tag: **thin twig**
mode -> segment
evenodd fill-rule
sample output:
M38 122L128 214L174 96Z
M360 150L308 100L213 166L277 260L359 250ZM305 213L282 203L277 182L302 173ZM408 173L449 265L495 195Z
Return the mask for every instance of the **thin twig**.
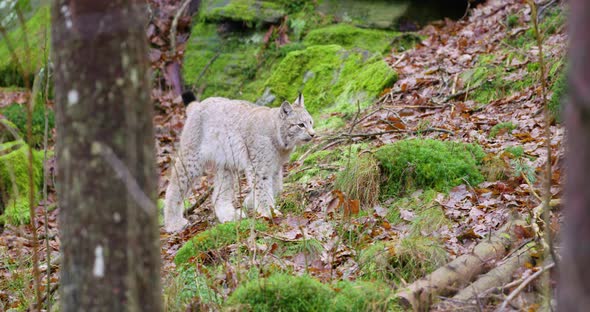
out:
M203 195L198 198L194 205L193 205L188 209L183 212L184 216L184 217L188 217L191 213L199 207L209 198L212 193L213 189L213 187L209 187Z
M48 209L47 178L47 161L48 139L48 107L50 79L50 67L48 64L48 53L47 42L48 32L47 34L48 26L45 27L44 46L44 66L45 70L44 72L46 85L45 83L44 120L44 129L43 142L44 152L42 169L43 167L43 196L44 218L45 241L46 249L46 259L47 263L46 280L46 295L45 295L47 302L46 306L48 311L51 311L51 258L49 227Z
M28 186L29 192L28 196L30 219L30 226L32 234L33 262L33 270L35 294L37 306L41 307L41 291L40 287L41 281L39 269L38 241L37 236L35 208L35 200L33 174L33 158L32 135L32 112L36 95L34 87L30 98L30 102L27 108L27 129L28 151ZM16 12L23 34L23 39L25 50L25 64L28 65L22 67L25 86L29 90L29 72L31 61L27 30L25 20L19 6L16 7Z
M510 302L513 299L530 283L546 271L554 267L556 263L550 263L524 280L514 291L512 291L502 304L499 309L495 310L498 312L502 312L505 311L507 306Z

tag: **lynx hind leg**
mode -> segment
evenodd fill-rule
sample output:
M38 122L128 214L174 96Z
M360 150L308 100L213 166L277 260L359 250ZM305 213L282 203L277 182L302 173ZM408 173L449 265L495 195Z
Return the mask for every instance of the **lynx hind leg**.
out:
M219 167L216 172L214 184L214 190L212 195L212 199L214 206L216 216L221 223L238 220L244 216L242 211L234 207L232 202L235 196L234 189L234 184L237 178L236 174L227 168Z
M183 217L184 205L184 199L191 187L193 178L201 174L202 165L199 161L199 157L196 155L192 157L187 156L183 157L177 157L174 162L174 165L171 169L170 181L166 191L164 213L164 220L165 230L168 232L176 232L182 230L182 228L188 224L188 221Z

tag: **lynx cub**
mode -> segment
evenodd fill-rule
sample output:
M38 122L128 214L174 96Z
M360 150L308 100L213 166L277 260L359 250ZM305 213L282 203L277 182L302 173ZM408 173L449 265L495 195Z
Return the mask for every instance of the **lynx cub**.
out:
M183 217L183 199L191 187L191 183L195 177L204 174L205 165L209 163L214 164L216 168L212 198L216 215L221 223L238 219L244 214L233 206L234 186L240 171L244 171L250 191L244 201L244 207L253 208L261 215L269 217L274 213L274 198L282 191L283 177L282 165L287 162L294 147L310 140L314 137L313 120L305 108L303 96L299 95L293 105L286 101L278 108L260 107L246 101L234 100L216 97L207 99L200 103L192 102L187 109L187 119L181 135L178 155L172 168L169 185L166 192L164 215L165 229L169 232L180 231L188 222Z

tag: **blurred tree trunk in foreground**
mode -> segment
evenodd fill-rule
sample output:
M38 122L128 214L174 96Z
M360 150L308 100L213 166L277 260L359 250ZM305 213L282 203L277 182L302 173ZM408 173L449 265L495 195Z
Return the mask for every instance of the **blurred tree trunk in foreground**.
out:
M571 0L570 5L570 21L569 25L570 37L569 55L570 59L569 92L570 103L566 106L565 120L568 134L567 145L567 158L565 223L562 227L564 246L562 253L563 257L560 265L558 311L587 311L590 306L590 270L587 266L590 262L590 93L590 32L590 2L583 0Z
M152 120L152 107L149 97L147 46L145 36L146 14L145 1L116 0L110 1L82 0L55 0L52 9L52 36L56 99L58 176L59 218L62 257L60 291L61 311L161 311L159 239L155 201L157 181Z

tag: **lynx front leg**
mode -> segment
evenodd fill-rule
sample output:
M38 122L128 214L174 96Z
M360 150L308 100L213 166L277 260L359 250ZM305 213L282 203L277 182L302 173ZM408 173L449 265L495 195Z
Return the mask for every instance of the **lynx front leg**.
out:
M188 222L183 216L184 205L183 204L184 198L190 188L193 178L198 174L199 168L198 159L195 157L190 158L182 157L177 157L172 168L169 184L167 188L165 197L164 218L165 230L168 232L176 232L181 230Z
M251 172L253 177L250 180L252 190L245 200L245 206L250 207L254 207L257 213L265 217L271 218L273 214L280 217L281 213L274 209L275 204L274 195L275 175L271 174L270 170L264 170Z
M216 174L214 184L214 190L212 196L216 215L219 221L223 223L225 222L238 220L243 216L242 211L234 208L232 201L234 197L234 184L236 177L233 172L225 168L218 168Z

